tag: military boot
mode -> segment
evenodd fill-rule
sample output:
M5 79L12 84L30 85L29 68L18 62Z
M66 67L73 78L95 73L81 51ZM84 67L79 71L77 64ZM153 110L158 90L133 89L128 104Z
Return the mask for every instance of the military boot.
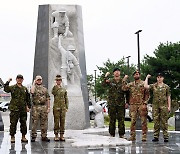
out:
M15 143L15 137L13 136L11 136L11 143Z
M55 134L54 141L59 141L60 140L58 134Z
M46 142L50 142L50 139L46 137L42 137L41 140Z
M63 141L65 141L65 139L63 135L64 134L60 134L60 139L58 140Z
M27 144L28 141L25 136L26 135L22 135L21 143L22 142L26 142Z
M36 138L37 137L32 137L31 140L31 142L35 142Z
M143 142L147 141L147 136L145 135L142 136L142 140Z
M120 135L119 137L125 139L127 139L124 135Z
M127 140L130 141L135 141L137 139L133 136L132 136Z

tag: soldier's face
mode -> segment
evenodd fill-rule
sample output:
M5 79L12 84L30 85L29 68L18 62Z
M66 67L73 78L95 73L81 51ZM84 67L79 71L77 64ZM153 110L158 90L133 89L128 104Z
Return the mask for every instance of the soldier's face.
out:
M137 80L141 79L140 78L140 74L139 73L135 73L134 75L134 79Z
M118 70L113 73L115 77L119 77L120 75L120 71Z
M22 84L23 80L22 78L17 78L16 80L17 84Z
M157 82L162 83L164 79L164 77L160 76L157 77Z
M56 80L57 85L61 85L62 81L63 80Z
M36 84L39 85L43 84L42 83L42 79L38 79L37 81L36 79Z

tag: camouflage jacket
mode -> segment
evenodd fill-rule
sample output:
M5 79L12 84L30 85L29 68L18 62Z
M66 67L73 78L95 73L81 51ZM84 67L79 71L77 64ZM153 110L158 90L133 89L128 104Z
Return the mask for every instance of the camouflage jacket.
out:
M46 103L50 98L50 96L49 96L47 88L43 87L45 86L39 85L35 85L35 90L33 94L32 92L32 101L34 105L46 105Z
M149 91L144 88L144 81L140 80L138 82L132 81L134 82L126 83L124 80L123 83L122 89L125 91L128 91L129 89L130 95L129 104L133 104L131 105L135 104L139 105L143 104L147 104L147 102L149 98Z
M10 86L9 87L9 82L6 82L4 86L4 91L8 93L11 93L11 99L10 103L9 108L11 111L25 111L26 113L26 107L29 106L27 107L31 108L31 105L30 94L27 89L27 88L23 86L19 87L17 84Z
M119 82L117 82L113 79L108 80L111 82L106 82L107 78L105 78L104 81L103 85L107 87L108 93L108 106L113 106L117 105L120 106L124 106L125 104L126 92L122 90L122 79L119 80Z
M172 95L170 93L170 87L168 85L164 84L160 87L157 83L153 83L155 84L150 84L150 90L152 90L153 94L153 105L162 106L167 106L168 104L168 96Z
M59 87L57 86L58 85L54 86L52 90L52 94L54 95L54 103L53 108L56 109L61 109L65 107L67 110L68 108L68 101L67 92L65 88Z

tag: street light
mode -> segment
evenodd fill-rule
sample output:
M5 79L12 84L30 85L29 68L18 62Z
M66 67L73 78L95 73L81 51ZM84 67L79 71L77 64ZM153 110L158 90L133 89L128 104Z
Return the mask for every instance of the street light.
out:
M137 34L137 39L138 53L138 70L140 73L140 51L139 38L139 33L143 31L142 30L138 30L138 31L134 33Z
M127 58L128 70L128 76L129 74L129 58L132 56L128 56L125 58Z
M95 87L95 103L96 101L96 71L98 70L94 70L95 74L95 85L94 83Z

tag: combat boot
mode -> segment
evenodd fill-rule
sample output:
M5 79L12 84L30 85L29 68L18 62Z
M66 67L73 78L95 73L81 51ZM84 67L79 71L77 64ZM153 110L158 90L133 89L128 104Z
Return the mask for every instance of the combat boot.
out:
M60 139L58 140L63 141L65 141L65 139L63 135L64 134L60 134Z
M42 137L41 140L46 142L50 142L50 139L46 137Z
M119 137L125 139L127 139L124 135L120 135Z
M127 140L130 141L135 141L136 139L136 138L132 136Z
M25 136L26 135L22 135L21 143L22 142L26 142L27 144L28 141Z
M58 135L59 134L55 134L54 141L59 141L60 139Z
M151 141L155 142L158 142L159 140L159 139L154 137L155 138Z
M11 136L11 143L15 143L15 137L13 136Z
M35 142L36 138L37 137L32 137L31 140L31 142Z
M145 135L142 136L142 140L143 142L147 141L147 136Z

